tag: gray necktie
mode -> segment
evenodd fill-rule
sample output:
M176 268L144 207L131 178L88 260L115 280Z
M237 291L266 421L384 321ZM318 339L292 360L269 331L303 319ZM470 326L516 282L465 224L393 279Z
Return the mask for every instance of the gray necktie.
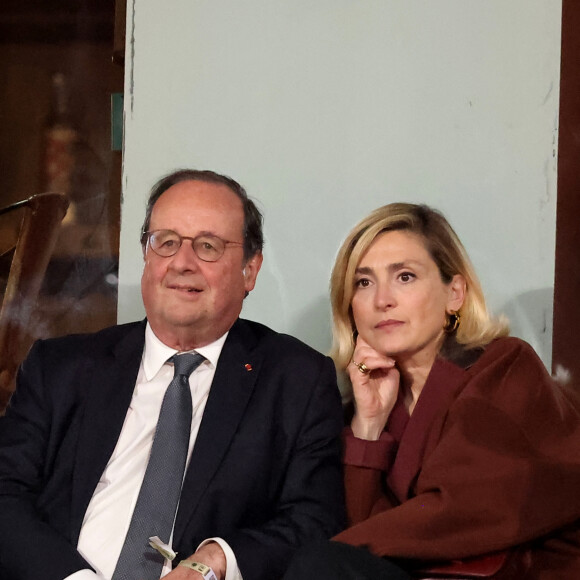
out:
M205 360L201 354L192 354L174 355L171 360L175 364L174 376L166 391L163 399L147 467L127 534L113 575L112 580L159 580L161 573L164 559L161 554L149 546L148 539L152 536L159 536L164 543L169 541L179 500L189 444L192 412L192 402L188 376Z

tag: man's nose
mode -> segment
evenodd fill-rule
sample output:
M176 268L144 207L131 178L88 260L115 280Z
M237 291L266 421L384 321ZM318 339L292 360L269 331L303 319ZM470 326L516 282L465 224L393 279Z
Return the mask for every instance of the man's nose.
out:
M175 254L171 258L171 267L180 271L187 271L189 270L194 271L199 269L200 259L196 254L193 248L193 240L187 239L183 239L181 246Z

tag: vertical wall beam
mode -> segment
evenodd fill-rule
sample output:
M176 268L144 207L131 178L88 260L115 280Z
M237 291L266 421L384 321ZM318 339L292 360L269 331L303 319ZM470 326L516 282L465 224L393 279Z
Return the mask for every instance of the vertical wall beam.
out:
M571 371L577 386L580 379L580 34L580 2L576 0L563 0L562 13L562 46L558 169L555 280L553 343L553 367L561 365Z

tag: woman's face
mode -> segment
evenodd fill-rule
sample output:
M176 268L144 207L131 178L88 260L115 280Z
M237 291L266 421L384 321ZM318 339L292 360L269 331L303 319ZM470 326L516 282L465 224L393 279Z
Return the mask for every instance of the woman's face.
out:
M355 287L351 305L356 327L360 336L372 347L379 352L395 358L399 362L408 361L420 365L431 365L442 343L447 312L458 310L462 306L465 290L465 283L462 276L456 275L449 284L443 283L437 266L427 250L421 236L402 230L382 233L374 241L363 256L356 270L354 282Z

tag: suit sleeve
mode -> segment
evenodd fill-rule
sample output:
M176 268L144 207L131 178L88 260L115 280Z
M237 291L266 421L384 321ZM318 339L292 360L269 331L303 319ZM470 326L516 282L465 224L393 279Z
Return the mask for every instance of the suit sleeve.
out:
M372 494L373 501L356 510L351 502L350 513L354 525L336 536L335 540L355 545L366 545L376 555L420 559L452 559L477 555L514 546L561 528L580 518L580 458L580 422L577 405L554 384L531 348L525 345L495 369L492 364L474 377L451 407L439 442L426 459L414 487L415 496L394 507L385 493L378 491L379 469L349 466L347 484L351 486L350 494Z
M60 580L81 569L91 568L68 540L43 521L38 502L47 468L49 442L58 437L52 418L53 401L44 381L41 362L42 343L36 343L29 356L20 369L17 380L17 388L4 417L0 418L0 531L0 578L19 580Z
M342 472L340 462L340 434L343 424L341 403L334 366L330 359L325 358L309 381L314 381L310 396L304 407L302 416L295 419L300 426L294 444L291 459L286 473L275 516L257 528L244 528L225 538L234 551L244 580L271 580L281 577L295 550L301 545L327 539L345 526ZM295 385L300 389L306 385Z

